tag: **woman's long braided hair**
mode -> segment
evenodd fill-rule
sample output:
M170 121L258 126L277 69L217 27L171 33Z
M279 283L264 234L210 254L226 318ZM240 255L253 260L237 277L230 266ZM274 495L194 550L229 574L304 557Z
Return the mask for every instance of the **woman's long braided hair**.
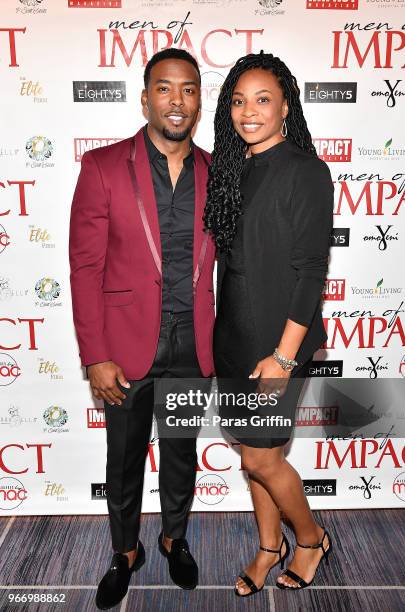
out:
M296 79L284 63L279 58L262 51L258 54L250 54L239 59L231 69L221 89L214 120L215 140L207 188L207 197L204 215L205 227L212 233L217 246L222 251L229 251L236 231L236 220L242 212L240 188L240 180L248 146L234 129L231 117L231 106L233 90L241 74L250 69L259 68L271 71L277 78L288 104L288 115L286 119L287 131L287 139L302 149L316 155L316 151L304 117L300 99L300 92Z

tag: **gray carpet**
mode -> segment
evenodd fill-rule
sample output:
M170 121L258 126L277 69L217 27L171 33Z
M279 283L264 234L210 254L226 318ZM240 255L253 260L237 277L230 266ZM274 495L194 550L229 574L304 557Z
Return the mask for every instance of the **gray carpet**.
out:
M237 598L233 592L234 577L253 557L258 545L253 513L195 513L191 515L187 536L191 550L200 568L200 586L194 591L186 592L174 586L169 577L166 560L157 551L156 540L161 526L159 514L143 515L140 536L146 551L146 563L139 572L132 576L128 595L114 610L122 612L135 610L143 612L211 612L236 611L291 612L334 609L338 611L389 612L405 611L405 565L403 555L405 536L404 509L315 511L316 520L330 531L334 546L329 567L322 562L312 587L299 592L281 591L274 587L274 581L280 570L279 565L270 573L264 591L250 598ZM0 611L60 611L96 611L94 599L98 582L108 568L112 554L107 516L36 516L38 517L0 517ZM9 594L50 597L60 593L65 593L65 603L9 603ZM295 542L293 534L286 524L284 529L291 544Z

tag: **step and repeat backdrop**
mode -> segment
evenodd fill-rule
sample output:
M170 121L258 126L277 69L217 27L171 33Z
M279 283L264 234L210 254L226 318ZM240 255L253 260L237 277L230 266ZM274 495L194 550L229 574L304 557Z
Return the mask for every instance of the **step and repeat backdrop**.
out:
M238 57L263 49L281 57L298 79L304 111L319 156L328 163L335 183L335 206L329 272L324 291L324 321L329 341L315 356L308 386L297 411L296 434L287 457L300 473L312 508L402 507L405 503L405 441L398 433L395 413L388 410L405 374L405 313L403 268L405 189L405 0L2 0L0 10L1 129L0 134L0 513L5 515L68 514L107 514L105 495L106 433L103 407L93 399L80 364L73 324L69 280L68 243L70 207L83 153L93 148L108 145L134 134L145 122L140 105L144 65L155 52L170 46L186 49L198 59L202 76L202 112L194 141L210 151L213 145L213 119L221 83ZM248 510L252 508L246 477L241 467L238 445L219 435L199 438L195 511ZM153 430L147 459L143 511L159 511L158 481L159 459L158 441ZM328 430L356 410L375 413L373 434L349 429L329 435ZM383 393L367 393L367 382L378 379Z

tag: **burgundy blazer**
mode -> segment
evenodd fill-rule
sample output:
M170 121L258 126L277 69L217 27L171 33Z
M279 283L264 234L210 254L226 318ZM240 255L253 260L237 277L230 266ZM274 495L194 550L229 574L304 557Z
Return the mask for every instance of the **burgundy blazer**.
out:
M156 353L161 321L162 285L160 228L151 172L142 129L135 136L114 144L89 151L83 155L81 169L72 203L70 223L69 252L73 315L82 366L112 360L122 368L126 377L134 380L143 378L151 367ZM194 149L195 201L193 266L193 295L194 325L197 357L204 377L214 374L212 343L214 319L213 269L215 258L215 245L211 236L204 231L203 217L210 155L196 145Z

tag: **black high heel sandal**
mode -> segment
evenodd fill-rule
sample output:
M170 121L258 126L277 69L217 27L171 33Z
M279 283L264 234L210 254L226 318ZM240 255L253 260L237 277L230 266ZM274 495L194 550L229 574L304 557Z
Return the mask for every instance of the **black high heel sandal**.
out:
M305 548L310 548L314 549L318 548L322 548L323 554L318 564L317 570L320 563L324 558L327 565L329 565L329 561L328 557L332 549L332 541L330 536L326 529L324 529L324 533L322 539L318 544L312 545L303 545L296 542L296 545ZM294 590L298 590L309 586L313 583L316 573L316 569L314 576L310 582L307 582L301 577L291 570L287 568L280 576L285 575L293 579L299 586L295 587L286 585L281 583L276 580L276 586L281 589ZM326 534L328 538L329 544L327 549L324 548L323 544Z
M280 563L282 570L284 567L284 563L290 552L290 546L288 541L284 533L279 549L270 549L260 546L260 550L262 550L266 552L277 553L279 554L279 560L275 563L269 568L268 572L269 574L270 570ZM240 594L236 586L234 591L237 596L242 597L247 597L259 592L264 588L265 580L263 585L259 588L249 576L245 572L241 572L239 576L245 583L250 589L250 592L244 594ZM284 541L286 545L286 551L284 555L281 555L281 551ZM268 574L267 574L265 578L266 579Z

